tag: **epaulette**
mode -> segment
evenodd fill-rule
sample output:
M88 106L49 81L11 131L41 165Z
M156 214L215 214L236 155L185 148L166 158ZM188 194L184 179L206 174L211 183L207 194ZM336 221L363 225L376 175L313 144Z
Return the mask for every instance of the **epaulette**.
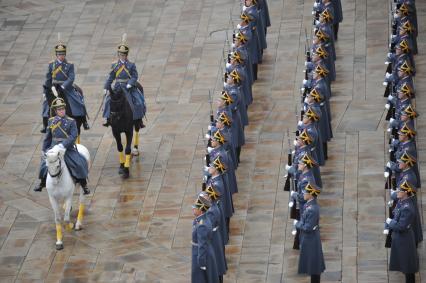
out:
M204 222L204 220L202 218L199 222L199 224L203 224Z
M73 120L74 120L72 117L66 116L67 119L72 121Z

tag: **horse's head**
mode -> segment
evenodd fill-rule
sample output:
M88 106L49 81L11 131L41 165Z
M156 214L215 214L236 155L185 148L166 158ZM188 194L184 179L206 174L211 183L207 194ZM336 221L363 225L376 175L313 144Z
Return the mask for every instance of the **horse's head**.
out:
M55 176L59 174L61 170L62 162L64 155L65 152L63 150L56 148L58 147L53 147L53 148L46 152L46 163L48 170L48 171L51 176Z

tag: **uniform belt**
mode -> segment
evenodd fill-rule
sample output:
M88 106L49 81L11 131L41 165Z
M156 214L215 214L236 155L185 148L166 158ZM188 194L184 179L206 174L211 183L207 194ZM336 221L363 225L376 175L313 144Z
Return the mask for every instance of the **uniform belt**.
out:
M116 79L116 82L121 83L126 83L130 80L128 79Z
M55 84L64 83L65 81L56 80L52 80L52 83Z
M198 248L198 243L193 243L195 242L191 241L192 246L197 246Z
M65 138L53 138L53 141L59 141L60 142L65 140Z

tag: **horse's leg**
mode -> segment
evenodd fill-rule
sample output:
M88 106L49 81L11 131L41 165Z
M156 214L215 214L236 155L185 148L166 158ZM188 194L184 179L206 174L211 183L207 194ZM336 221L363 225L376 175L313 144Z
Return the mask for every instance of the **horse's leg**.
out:
M63 238L62 231L61 218L61 214L58 202L57 201L57 200L52 197L49 196L49 199L52 207L54 211L55 220L56 228L56 237L57 235L56 248L58 250L62 250L63 248L63 244L62 240Z
M64 215L65 229L69 231L73 229L74 226L72 222L70 222L70 216L72 201L72 192L70 195L66 197L65 202L65 211Z
M135 129L134 135L132 153L133 156L138 156L139 154L139 147L138 149L139 143L139 135L140 125L141 121L140 120L136 120L135 122L134 120L134 131Z
M124 172L125 157L123 151L123 147L121 138L121 134L113 129L113 135L116 141L117 149L119 153L119 161L120 163L119 174L123 174Z
M75 225L75 230L79 231L80 230L82 229L82 222L84 214L84 210L85 206L84 201L85 200L83 190L80 190L79 201L79 207L76 224Z
M125 132L126 136L126 142L125 155L126 153L125 160L124 169L123 178L128 178L129 176L129 171L131 159L131 150L133 135L133 127L132 127L127 131Z

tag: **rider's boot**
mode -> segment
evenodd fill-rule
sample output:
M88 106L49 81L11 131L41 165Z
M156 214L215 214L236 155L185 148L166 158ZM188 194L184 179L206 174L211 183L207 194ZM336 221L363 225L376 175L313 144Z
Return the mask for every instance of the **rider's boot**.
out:
M105 127L107 127L111 125L110 122L110 120L109 119L105 119L105 121L102 125Z
M42 190L46 185L46 177L45 177L41 179L39 184L35 187L34 188L33 190L36 192L41 192Z
M85 179L79 179L78 181L80 184L83 190L84 194L85 195L86 195L90 194L90 190L87 186L87 180Z
M82 123L84 130L89 130L90 128L89 123L88 125L87 119L84 119L83 121L83 125Z

